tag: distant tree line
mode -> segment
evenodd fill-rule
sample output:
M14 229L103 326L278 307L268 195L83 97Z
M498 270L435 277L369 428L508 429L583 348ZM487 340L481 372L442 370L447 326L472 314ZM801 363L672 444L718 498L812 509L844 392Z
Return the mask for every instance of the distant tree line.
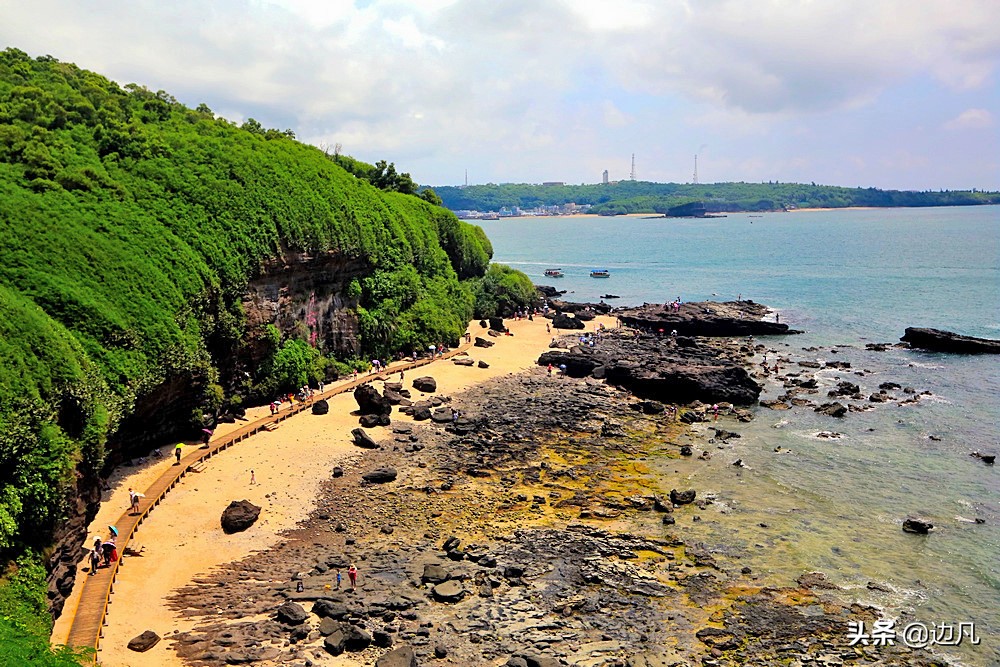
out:
M498 211L502 207L528 209L572 203L591 206L591 212L606 215L634 213L664 213L668 208L695 201L702 201L709 212L750 211L773 211L791 207L806 208L881 207L913 207L1000 204L1000 193L977 191L907 191L773 182L763 183L747 183L743 182L703 184L658 183L639 181L623 181L613 184L553 185L514 184L489 184L464 187L442 186L435 188L445 207L454 210Z

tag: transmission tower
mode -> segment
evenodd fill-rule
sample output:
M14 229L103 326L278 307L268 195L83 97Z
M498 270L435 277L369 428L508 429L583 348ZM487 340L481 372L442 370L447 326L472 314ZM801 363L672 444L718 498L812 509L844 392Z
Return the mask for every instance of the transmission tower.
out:
M697 159L697 154L695 154L694 157L694 166L693 179L692 183L694 184L698 184L698 180Z
M630 180L634 181L636 180L635 163L635 155L633 152L631 162Z

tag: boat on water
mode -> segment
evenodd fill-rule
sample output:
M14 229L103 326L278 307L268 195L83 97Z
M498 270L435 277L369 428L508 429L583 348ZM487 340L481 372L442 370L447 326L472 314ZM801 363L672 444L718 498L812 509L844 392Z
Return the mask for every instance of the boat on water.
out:
M546 277L563 277L564 275L561 269L548 269L543 272Z
M610 272L606 269L595 269L590 271L590 276L593 278L610 278Z

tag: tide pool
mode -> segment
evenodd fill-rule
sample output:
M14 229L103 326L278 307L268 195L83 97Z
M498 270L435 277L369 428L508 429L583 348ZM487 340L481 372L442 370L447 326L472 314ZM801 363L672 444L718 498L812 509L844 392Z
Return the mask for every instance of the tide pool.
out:
M495 260L525 272L536 282L567 290L567 301L597 301L606 293L621 295L612 305L634 305L646 302L752 299L776 309L785 323L806 333L760 341L789 360L848 361L851 369L803 370L818 377L821 390L809 399L824 403L828 389L844 380L859 384L866 397L887 380L929 394L913 405L891 401L840 419L822 416L805 407L779 412L757 407L752 424L719 423L744 435L726 444L706 444L710 434L705 431L696 446L712 448L711 461L662 461L661 474L717 498L700 523L677 522L684 537L724 553L735 553L767 582L788 585L804 572L819 570L857 599L885 607L891 617L928 623L974 622L982 643L942 651L970 665L1000 665L1000 466L987 467L968 454L974 450L1000 454L1000 357L958 356L891 348L883 353L865 350L865 342L896 342L908 326L936 327L974 336L1000 338L1000 206L798 212L707 219L619 218L524 218L480 223L495 246ZM927 537L903 533L899 525L907 514L928 517L937 528ZM609 268L612 277L599 280L588 277L591 268ZM771 380L763 397L775 397L785 390ZM562 268L564 278L544 278L546 268ZM835 432L838 438L817 437L820 432Z

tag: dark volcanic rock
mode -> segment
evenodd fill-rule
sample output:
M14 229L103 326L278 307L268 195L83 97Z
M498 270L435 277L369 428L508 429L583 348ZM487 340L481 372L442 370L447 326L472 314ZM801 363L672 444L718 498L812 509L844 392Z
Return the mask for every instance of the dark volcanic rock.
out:
M557 329L580 330L585 329L585 324L583 320L572 317L564 313L557 313L552 320L552 326Z
M324 399L321 399L313 403L312 408L312 414L317 415L326 415L329 411L329 405L328 401Z
M356 428L351 431L355 443L357 446L368 449L378 449L379 447L378 443L371 438L366 431L360 428Z
M397 477L398 473L394 468L388 467L381 467L364 474L361 478L370 483L386 483L394 481Z
M453 360L454 365L467 366L472 366L475 364L475 360L471 358L467 357L463 357L461 358L457 358Z
M355 388L354 393L354 397L358 404L360 414L365 415L375 414L378 415L389 415L393 406L370 384L362 384Z
M233 501L223 512L221 518L221 524L222 528L226 534L231 534L245 530L255 523L259 516L261 508L245 500Z
M391 422L388 414L368 414L360 416L359 421L360 425L365 428L373 428L377 426L389 426Z
M288 625L297 625L305 622L308 618L308 614L302 606L294 602L289 601L281 605L276 611L277 620Z
M461 601L464 597L466 592L461 583L455 580L449 580L434 586L432 590L435 599L442 602L453 603Z
M692 503L696 497L696 490L689 490L679 491L675 489L670 492L671 502L675 505L680 505Z
M421 581L425 583L439 584L445 582L450 578L450 574L448 572L443 566L435 564L426 564L421 577Z
M474 343L474 347L487 348L492 347L496 342L480 337L476 337Z
M928 521L922 519L911 517L909 517L904 520L902 527L903 531L918 534L928 534L933 528L933 524Z
M505 334L508 330L504 324L502 318L493 316L489 318L489 326L490 330L497 331Z
M979 354L983 353L994 354L1000 353L1000 340L977 338L937 329L908 327L900 340L909 344L913 347L943 352L966 354Z
M668 333L676 330L680 336L735 337L739 336L778 335L801 333L783 324L760 320L769 311L765 306L748 301L722 303L710 302L694 302L681 304L679 311L662 305L648 304L642 307L616 311L622 322L628 326L647 331Z
M147 630L130 640L127 645L127 648L136 652L145 652L157 644L161 638L153 630Z
M425 375L424 377L420 377L413 380L413 387L421 392L428 393L432 393L436 392L437 387L435 379Z
M848 411L847 407L838 402L831 403L825 403L815 408L814 411L834 417L842 417L846 415Z
M546 351L537 360L538 365L545 366L552 365L555 369L565 365L567 375L577 378L588 377L596 367L603 365L604 360L590 354L559 351Z
M727 364L710 362L701 364L679 362L651 367L645 364L630 360L618 360L605 365L605 378L611 384L622 386L638 396L668 403L689 402L693 400L716 403L727 402L739 405L747 405L756 402L761 392L761 388L743 367L734 363Z
M375 663L375 667L417 667L418 663L413 649L409 646L404 645L392 650L379 657Z

